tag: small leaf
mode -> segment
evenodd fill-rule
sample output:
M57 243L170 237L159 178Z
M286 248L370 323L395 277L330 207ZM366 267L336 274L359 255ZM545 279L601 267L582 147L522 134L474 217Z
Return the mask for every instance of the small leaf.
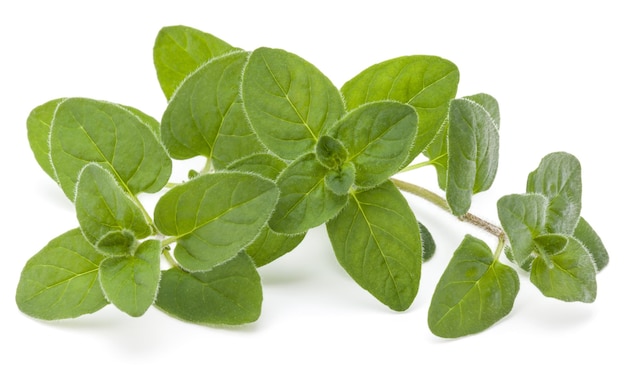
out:
M161 132L163 142L171 156L176 159L187 159L197 156L206 156L216 168L221 169L233 161L254 153L262 152L264 148L251 128L244 112L239 93L243 68L249 53L238 51L215 58L203 64L184 80L171 98L162 119Z
M269 227L278 232L290 234L302 233L311 228L321 225L337 214L345 205L347 201L347 195L338 195L328 188L325 179L328 170L317 159L314 153L310 153L292 162L281 174L276 181L280 192L280 197L276 209L269 222Z
M480 332L488 328L510 313L519 289L519 279L517 273L510 267L502 264L495 258L490 249L484 242L467 234L441 276L433 294L428 314L428 323L430 329L435 335L446 338L454 338Z
M99 280L106 297L118 308L131 316L136 317L143 315L155 300L160 277L160 265L161 243L156 240L148 240L140 244L134 255L107 258L101 263L99 271Z
M485 94L480 94L474 96L452 100L450 104L448 136L448 170L446 186L446 198L453 213L458 216L467 213L471 204L472 195L488 189L492 184L496 174L499 156L499 122L495 119L499 117L496 100ZM489 108L496 111L492 113L478 102L490 101Z
M593 302L596 297L597 286L596 281L596 270L591 256L579 241L573 238L556 234L548 234L541 237L536 242L542 248L541 255L533 261L530 278L531 282L546 296L565 301Z
M231 258L253 241L267 222L276 204L279 192L274 183L257 175L235 172L222 172L202 175L172 189L159 199L154 214L156 226L162 233L176 238L175 257L184 269L194 271L207 270Z
M497 203L498 213L502 226L510 241L513 260L526 271L530 271L530 264L533 258L533 253L535 249L535 244L533 239L542 234L544 230L546 217L546 212L548 201L546 197L540 194L514 194L500 198Z
M166 313L176 318L193 323L204 324L220 324L235 325L253 322L260 316L262 301L262 289L259 275L251 259L244 252L233 259L205 272L189 273L177 268L173 268L163 272L155 306Z
M36 160L40 166L53 180L57 181L55 172L50 161L49 148L50 127L57 107L64 99L56 99L45 103L33 109L30 113L27 119L27 133L30 147L34 154Z
M419 226L406 200L393 184L388 181L377 187L364 191L351 193L347 206L334 218L326 224L328 234L338 261L351 277L362 287L384 304L396 311L403 311L410 307L418 291L421 273L422 251Z
M153 50L153 57L158 79L165 96L169 100L180 83L199 66L210 59L235 50L231 45L212 35L186 26L168 26L162 28L157 35Z
M431 259L434 255L436 251L436 244L429 230L420 222L418 222L420 234L422 245L422 261L425 262Z
M48 320L71 318L95 312L108 304L98 282L98 267L105 256L96 251L77 228L64 233L51 241L27 262L21 274L16 293L16 301L19 308L22 312L33 317Z
M347 158L348 157L348 153L342 143L335 139L327 135L322 135L319 139L316 145L315 152L318 161L327 168L331 170L335 170L341 167Z
M116 230L105 233L105 235L98 239L94 246L100 252L108 256L120 256L132 254L136 249L138 242L133 232L126 230Z
M109 237L107 241L101 242L102 238L113 232L119 232L122 238L130 236L141 239L151 235L151 228L140 208L123 190L112 175L99 164L90 162L79 174L76 192L75 204L77 216L81 229L87 240L95 246L98 242L98 248L107 251L104 245L111 244L115 247L126 241L111 240L115 237ZM126 230L126 234L121 233Z
M267 148L280 157L287 160L293 160L306 153L313 152L319 136L344 114L345 110L342 98L339 92L328 78L310 63L293 54L279 49L259 48L252 53L245 68L242 85L242 96L245 110L254 129Z
M350 112L340 120L328 131L328 135L338 140L346 149L348 153L347 161L353 163L356 169L355 186L364 188L374 187L385 181L400 169L406 161L417 130L417 115L414 108L404 103L390 102L375 102L361 106Z
M580 216L582 187L580 162L574 156L563 152L556 152L545 156L537 169L529 174L527 184L527 192L544 194L549 201L546 219L546 228L548 232L569 235L574 232Z
M574 232L573 236L580 241L586 249L590 252L597 270L599 271L606 267L609 261L609 255L601 239L586 220L582 216L579 220Z
M50 131L50 151L51 161L62 189L69 198L74 200L77 178L86 163L98 162L113 174L119 182L129 193L154 192L161 190L171 175L171 160L157 138L150 125L145 123L141 118L126 108L112 103L81 98L69 98L60 103L55 112Z
M336 194L340 196L348 194L355 182L356 176L356 171L355 167L353 163L349 162L342 167L336 171L328 171L324 179L326 187Z
M352 110L365 103L384 100L392 100L409 104L417 110L419 118L419 130L407 162L412 161L434 138L439 131L448 114L449 101L455 97L459 80L459 72L457 66L441 57L417 55L394 58L371 66L347 82L341 89L346 101L347 109Z

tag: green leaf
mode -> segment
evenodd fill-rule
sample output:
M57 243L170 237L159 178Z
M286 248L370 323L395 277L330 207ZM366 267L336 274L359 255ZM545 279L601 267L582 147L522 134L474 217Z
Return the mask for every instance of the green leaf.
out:
M577 239L558 234L546 234L534 240L540 250L541 255L533 261L530 278L531 282L546 296L565 301L593 302L596 297L597 286L596 281L596 270L591 255Z
M45 173L49 175L53 180L57 181L55 172L50 160L49 150L50 127L57 107L63 100L62 98L49 101L33 109L30 113L27 119L27 134L30 146L36 160Z
M199 66L210 59L235 50L231 45L212 35L186 26L168 26L162 28L157 35L153 50L153 58L158 80L168 101L180 83Z
M398 171L406 161L417 130L417 115L414 108L405 104L387 101L370 103L359 107L349 113L339 121L328 131L328 135L341 142L348 152L347 161L353 163L356 169L355 186L364 188L374 187L383 182Z
M340 196L348 194L355 182L356 176L356 168L352 162L348 162L347 164L335 171L334 170L328 171L324 179L326 187L336 194Z
M315 151L316 156L320 163L330 170L335 170L341 167L348 157L348 152L341 142L327 135L322 135L316 144Z
M593 260L598 271L602 270L608 263L609 259L609 255L601 239L588 222L584 218L580 217L580 218L574 232L573 236L580 241L592 256Z
M502 264L495 258L490 249L484 242L467 234L455 252L449 264L442 275L433 294L428 314L428 323L430 329L435 335L446 338L454 338L480 332L488 328L510 313L519 289L519 279L517 273L510 267Z
M226 169L229 170L255 173L271 180L276 180L282 171L287 167L287 163L273 154L267 153L258 153L240 159L231 163Z
M436 251L436 244L430 232L427 227L420 222L418 222L421 241L422 243L422 261L425 262L431 259L434 255Z
M162 234L174 237L176 241L174 255L184 269L192 271L202 271L207 270L233 257L254 240L268 220L278 199L278 189L274 183L257 175L235 172L222 172L202 175L172 189L160 198L154 211L155 223Z
M408 309L412 303L418 291L421 273L422 251L419 226L406 200L393 184L388 181L375 188L359 192L353 192L346 207L334 218L326 224L328 235L338 261L347 272L358 284L391 309L401 311Z
M193 323L204 324L220 324L235 325L253 322L260 316L262 301L262 288L260 278L252 261L244 252L233 259L205 272L189 273L177 268L173 268L163 272L155 306L166 313L176 318Z
M161 244L158 240L147 240L139 245L134 255L106 258L101 264L99 270L99 279L102 289L109 301L122 311L134 317L142 316L153 303L156 297L160 276L160 266Z
M459 80L459 72L457 67L449 61L442 58L433 56L415 55L395 58L374 65L366 69L345 84L341 89L346 101L347 109L352 110L365 103L384 100L392 100L409 104L417 110L419 118L419 130L407 162L412 161L434 138L439 131L448 114L449 101L455 97Z
M582 187L580 162L574 156L564 152L556 152L545 156L537 169L529 174L527 184L527 192L544 194L549 201L546 219L546 228L548 232L569 235L573 233L577 225L580 216Z
M452 100L450 104L448 136L448 170L446 186L446 197L452 211L457 216L467 213L471 204L472 195L488 189L492 184L496 174L499 156L498 150L499 146L499 113L496 100L485 94L480 94L473 96ZM478 103L489 103L487 107Z
M219 169L223 168L230 162L254 153L262 152L264 148L252 130L244 112L239 93L243 68L249 53L238 51L215 58L202 65L183 81L170 100L162 119L161 133L163 142L171 156L176 159L186 159L198 156L204 156L211 160L214 166Z
M291 53L279 49L259 48L252 53L245 68L242 85L242 95L244 106L252 126L267 148L285 160L293 160L308 152L313 152L319 136L345 113L343 101L339 92L329 79L310 63Z
M54 115L50 132L50 151L51 161L62 190L73 201L78 176L85 164L92 162L100 163L115 176L125 190L132 194L143 192L155 192L161 190L168 180L172 169L171 160L157 138L150 125L125 107L111 103L82 98L69 98L59 104Z
M297 247L305 237L306 233L294 234L285 234L276 232L267 226L261 230L259 235L250 245L246 247L245 251L253 260L256 266L260 267L268 264L288 253Z
M132 254L135 250L138 244L137 238L133 232L128 230L114 230L108 232L98 239L96 243L92 243L98 251L108 256L120 256Z
M33 317L48 320L71 318L95 312L108 304L98 282L98 267L105 256L96 251L77 228L64 233L51 241L28 261L23 270L17 287L16 298L17 305L22 312Z
M533 253L535 249L535 244L533 239L544 233L545 224L548 201L546 197L540 194L515 194L502 197L497 203L498 214L503 228L507 235L510 241L513 259L517 264L525 270L529 271L533 257Z
M141 209L120 186L110 172L97 163L88 163L79 174L76 190L75 206L77 217L82 231L88 241L94 245L98 244L99 249L107 251L105 244L110 243L117 247L117 243L124 243L116 240L111 241L112 237L102 244L101 239L112 232L128 232L121 237L127 237L129 232L133 237L141 239L152 234L152 230Z
M276 209L269 222L269 227L278 232L290 234L304 233L311 228L321 225L337 214L345 205L347 201L347 195L336 195L326 184L325 177L329 170L318 161L314 153L310 153L292 162L281 174L276 181L280 192L280 197Z

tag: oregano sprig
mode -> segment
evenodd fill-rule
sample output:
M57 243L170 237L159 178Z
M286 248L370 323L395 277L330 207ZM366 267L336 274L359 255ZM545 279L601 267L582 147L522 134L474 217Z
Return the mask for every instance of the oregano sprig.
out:
M410 309L419 290L423 262L433 258L437 243L402 193L422 197L464 222L476 225L496 238L495 249L476 237L466 234L440 278L428 308L428 327L437 336L453 338L484 331L510 313L520 288L520 276L528 278L545 296L565 301L593 302L597 293L596 273L607 266L609 255L596 231L581 216L582 182L580 162L567 152L549 153L527 177L525 192L503 196L496 204L501 227L485 221L470 211L473 195L490 189L498 170L500 114L497 100L486 92L458 98L459 69L450 61L436 56L413 55L394 58L366 68L338 89L317 67L297 55L281 49L264 47L246 51L210 34L187 26L166 26L157 33L153 50L156 75L168 105L159 120L127 105L79 97L53 99L33 109L27 120L28 139L36 161L75 206L78 227L58 236L26 262L17 288L16 301L21 311L36 318L51 320L83 316L111 304L130 316L142 316L152 305L176 319L201 324L242 324L258 320L264 298L258 269L295 249L311 228L324 225L337 261L357 284L394 312ZM435 191L397 179L395 174L434 165L439 189ZM182 183L169 183L175 161L201 157L206 160ZM153 193L158 202L151 212L139 200L139 193Z

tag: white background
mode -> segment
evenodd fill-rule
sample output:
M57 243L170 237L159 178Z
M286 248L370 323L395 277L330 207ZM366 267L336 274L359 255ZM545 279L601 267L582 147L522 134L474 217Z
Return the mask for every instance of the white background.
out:
M356 2L238 1L162 1L140 2L110 1L14 1L0 4L0 86L2 198L0 219L2 234L0 385L1 390L208 389L336 390L429 389L624 390L625 339L624 334L624 211L624 94L626 64L624 60L625 16L619 1L362 1ZM410 310L399 314L386 309L350 280L336 262L323 229L314 229L297 250L259 271L264 283L264 308L259 322L241 327L204 327L173 320L152 307L142 318L131 318L112 307L74 320L49 323L23 316L14 304L15 289L24 263L52 238L77 225L71 204L37 165L27 143L25 121L32 108L56 97L81 96L132 105L159 119L166 105L151 62L154 38L162 26L184 24L213 34L232 44L250 50L263 45L293 51L316 65L339 86L371 64L404 54L433 54L455 61L461 72L459 96L487 92L499 100L501 111L501 162L496 180L491 190L476 197L471 212L496 222L495 202L502 195L524 191L526 176L546 153L561 150L576 154L583 167L583 214L604 240L612 258L608 267L598 275L598 297L594 304L565 303L543 297L523 274L521 290L511 314L486 332L455 340L443 340L430 334L426 322L427 308L435 285L456 246L467 232L478 236L495 248L495 239L409 196L416 215L430 228L439 246L435 259L424 265L420 293ZM427 169L404 177L434 188L434 171Z

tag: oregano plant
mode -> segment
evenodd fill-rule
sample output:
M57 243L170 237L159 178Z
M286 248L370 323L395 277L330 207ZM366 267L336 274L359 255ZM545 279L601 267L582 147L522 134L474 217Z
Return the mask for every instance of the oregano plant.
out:
M576 157L563 151L547 155L527 177L525 192L503 196L496 204L501 227L469 213L473 195L490 189L498 169L500 114L497 100L484 92L457 98L459 71L453 62L436 56L412 55L395 58L368 67L338 88L319 69L294 53L275 48L239 49L212 35L186 26L167 26L159 31L154 44L154 65L167 106L159 120L127 105L79 97L58 98L34 108L27 119L28 139L36 161L76 208L76 228L57 236L27 261L17 287L16 302L22 313L46 320L73 318L92 313L110 304L131 316L142 316L152 305L175 318L203 325L242 324L257 321L262 311L262 282L257 269L296 249L310 229L324 225L337 261L358 285L393 311L410 309L419 290L423 262L434 257L436 242L403 194L422 197L464 221L476 225L497 239L494 248L479 238L466 234L440 278L427 309L430 332L448 339L484 331L511 312L523 278L528 278L544 296L565 301L593 302L596 296L596 273L608 265L608 252L589 222L581 217L581 167ZM395 174L434 165L439 189L430 190L398 179ZM174 163L195 157L206 161L181 183L170 182ZM147 210L137 195L151 192L156 198L154 210Z

